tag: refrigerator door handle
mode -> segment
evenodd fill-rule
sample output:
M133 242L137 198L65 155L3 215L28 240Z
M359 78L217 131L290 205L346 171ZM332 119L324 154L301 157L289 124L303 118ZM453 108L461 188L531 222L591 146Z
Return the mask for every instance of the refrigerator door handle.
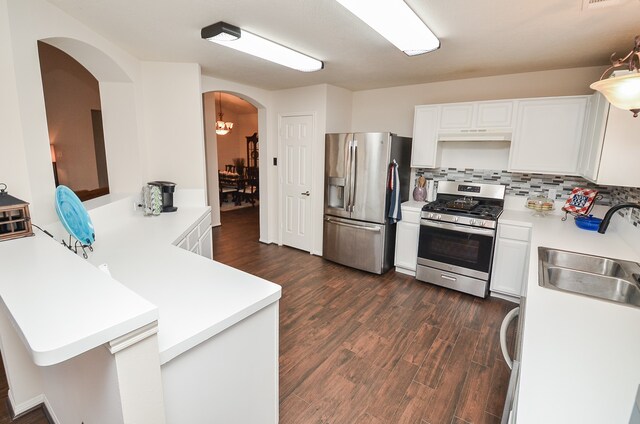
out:
M346 212L350 212L350 206L351 202L350 193L351 192L350 188L352 183L351 176L352 151L352 139L349 139L346 145L347 148L346 155L345 167L346 181L344 188L344 194L345 198L344 203L344 208Z
M346 227L362 230L374 232L378 232L377 233L381 232L381 228L379 227L373 227L365 226L350 224L339 221L332 220L331 218L325 218L326 221L333 224Z
M351 159L351 165L350 176L351 180L350 189L350 207L349 212L354 212L355 198L356 183L357 171L357 142L354 138L353 143Z

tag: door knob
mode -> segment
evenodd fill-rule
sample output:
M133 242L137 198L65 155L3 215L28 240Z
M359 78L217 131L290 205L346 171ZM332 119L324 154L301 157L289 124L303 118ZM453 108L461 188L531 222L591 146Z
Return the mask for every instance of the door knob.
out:
M305 191L307 192L301 193L301 195L310 196L310 194L309 190Z

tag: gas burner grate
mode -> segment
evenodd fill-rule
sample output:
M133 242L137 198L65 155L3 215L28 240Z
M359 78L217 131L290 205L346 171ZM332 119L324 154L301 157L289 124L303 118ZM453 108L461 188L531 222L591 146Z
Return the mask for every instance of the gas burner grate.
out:
M455 210L459 210L470 211L479 205L479 201L468 198L460 198L462 199L457 199L450 201L446 203L446 208Z

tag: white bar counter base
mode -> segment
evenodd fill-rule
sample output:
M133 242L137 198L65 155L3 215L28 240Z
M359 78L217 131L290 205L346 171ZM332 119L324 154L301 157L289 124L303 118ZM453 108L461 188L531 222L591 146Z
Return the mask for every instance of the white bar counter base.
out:
M56 423L76 422L111 423L253 422L278 423L278 301L281 295L280 286L174 246L210 212L198 190L176 191L178 211L145 218L140 211L133 211L133 198L109 196L86 203L97 233L93 251L87 261L73 254L53 240L43 235L0 243L1 264L0 295L5 313L0 319L0 336L14 412L19 413L44 402ZM47 228L59 239L64 233L57 224ZM100 271L97 265L108 264L112 278Z
M542 246L633 261L640 261L639 244L631 245L624 240L638 240L638 230L616 214L606 234L582 230L575 226L573 216L561 222L559 213L541 218L534 216L522 205L520 210L504 210L500 222L519 224L527 223L532 227L530 260L526 294L526 305L520 381L517 397L516 414L517 424L532 424L579 423L583 424L628 423L634 406L640 378L640 339L637 335L640 327L640 309L541 287L538 283L538 247ZM603 217L607 207L595 207L594 216Z

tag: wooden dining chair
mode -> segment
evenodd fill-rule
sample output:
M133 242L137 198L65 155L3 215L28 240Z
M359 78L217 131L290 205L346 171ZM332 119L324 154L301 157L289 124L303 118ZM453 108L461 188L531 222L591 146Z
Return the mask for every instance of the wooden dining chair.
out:
M244 199L252 204L252 206L255 205L256 200L258 200L259 196L259 169L256 167L246 167L246 176L245 183L244 187L242 191L242 195Z
M220 202L221 204L226 201L227 196L231 194L233 202L237 204L240 197L239 182L240 178L236 175L230 175L226 173L222 173L218 171L219 186Z

